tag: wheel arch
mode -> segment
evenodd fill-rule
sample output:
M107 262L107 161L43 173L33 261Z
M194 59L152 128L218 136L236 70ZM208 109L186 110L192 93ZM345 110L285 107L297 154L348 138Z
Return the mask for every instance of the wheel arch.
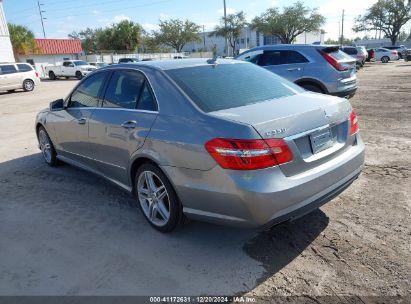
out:
M311 78L304 78L300 79L299 78L296 82L295 80L295 84L302 86L302 85L307 84L313 85L318 87L326 94L328 94L329 93L327 89L324 84L323 84L318 80Z

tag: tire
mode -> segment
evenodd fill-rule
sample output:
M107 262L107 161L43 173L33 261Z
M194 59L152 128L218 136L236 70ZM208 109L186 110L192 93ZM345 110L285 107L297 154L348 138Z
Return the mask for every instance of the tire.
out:
M78 70L75 74L75 77L79 80L81 80L83 77L82 73L79 71Z
M140 207L147 221L157 230L161 232L170 232L174 230L182 220L183 217L181 204L170 182L166 176L158 167L151 163L145 163L139 167L136 173L135 180L135 193Z
M43 126L41 126L38 130L38 138L40 149L42 152L43 157L46 163L51 166L55 166L58 164L57 155L53 144L47 132Z
M24 79L23 86L23 90L27 92L33 91L35 86L34 82L30 79L26 79L25 81Z
M64 78L67 80L70 78L67 76Z
M389 61L389 57L388 56L384 56L381 58L381 62L384 63L388 63Z
M313 92L320 93L324 94L324 92L319 86L312 84L304 84L300 85L300 86L309 91Z
M58 79L57 78L54 72L52 71L50 71L49 74L49 79L54 80Z

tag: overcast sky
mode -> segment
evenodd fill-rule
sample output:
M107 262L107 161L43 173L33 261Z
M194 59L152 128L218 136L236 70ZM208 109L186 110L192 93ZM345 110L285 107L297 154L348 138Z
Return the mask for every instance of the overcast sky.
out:
M186 0L49 0L40 0L44 12L46 34L48 38L66 38L68 33L88 27L102 27L126 19L140 23L147 30L153 30L160 19L176 18L183 19L189 19L200 25L204 25L206 30L211 30L218 22L223 13L223 0L206 0L200 1ZM319 12L325 16L327 20L323 28L326 32L326 38L337 39L339 32L339 23L341 19L342 10L345 9L345 15L344 36L351 38L358 36L351 30L355 16L363 13L367 7L373 4L377 0L305 0L305 5L318 8ZM25 25L31 29L39 39L43 37L41 24L36 0L3 0L7 22ZM293 2L286 0L227 0L227 7L228 13L244 11L249 20L265 11L269 7L276 6L280 8Z

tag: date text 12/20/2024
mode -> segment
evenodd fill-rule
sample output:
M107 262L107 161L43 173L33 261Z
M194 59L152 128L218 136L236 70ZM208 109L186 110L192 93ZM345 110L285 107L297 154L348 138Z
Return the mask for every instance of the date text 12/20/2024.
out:
M150 297L150 303L256 303L256 298L252 297L240 296L193 296L195 297L187 296L161 296L157 297Z

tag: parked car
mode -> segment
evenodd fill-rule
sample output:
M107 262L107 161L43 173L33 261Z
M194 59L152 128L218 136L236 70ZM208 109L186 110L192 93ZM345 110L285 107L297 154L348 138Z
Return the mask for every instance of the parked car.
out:
M97 67L93 66L86 62L81 60L68 60L64 61L62 65L50 65L45 67L45 71L51 80L55 80L59 77L63 77L67 78L71 77L75 77L80 80L89 73L93 72Z
M347 188L360 174L364 160L364 145L359 134L357 117L348 100L309 92L277 75L255 65L235 60L189 59L157 61L109 66L98 70L81 81L69 94L67 98L52 102L49 108L38 113L35 125L41 151L47 164L54 166L60 160L98 174L135 195L145 217L154 228L164 232L173 230L183 217L246 227L268 227L305 214L330 200Z
M357 89L356 64L356 60L341 51L338 46L322 45L295 45L271 45L263 46L251 49L237 56L236 59L252 62L297 84L310 91L345 97L353 97Z
M121 58L118 63L135 63L141 61L136 58Z
M357 47L357 51L363 55L364 59L362 63L364 65L368 58L368 53L366 48L364 47L366 46L357 46L356 49Z
M390 50L383 48L374 48L372 49L368 49L370 61L380 61L383 63L388 63L391 59L391 61L395 61L398 60L398 52L396 51Z
M100 62L89 62L89 64L98 68L104 67L109 65L108 63Z
M361 51L360 53L356 47L348 46L342 46L340 49L345 53L350 56L356 60L356 64L357 70L361 68L363 65L364 60L365 62L365 57Z
M399 59L404 59L406 57L407 53L407 48L403 45L399 45L401 46L384 46L384 48L390 50L394 50L398 52Z
M0 91L7 91L12 92L18 89L22 89L25 91L30 91L34 90L35 86L40 83L39 75L30 64L26 63L0 63Z

